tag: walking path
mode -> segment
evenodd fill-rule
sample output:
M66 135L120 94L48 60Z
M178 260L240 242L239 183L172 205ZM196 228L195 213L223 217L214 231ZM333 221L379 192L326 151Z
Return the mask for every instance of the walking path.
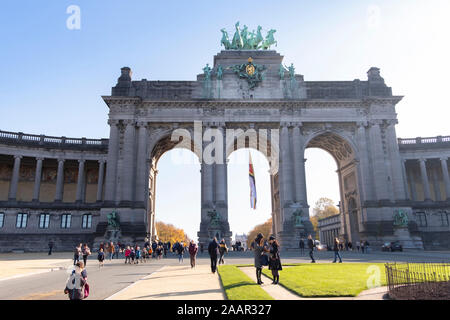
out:
M55 253L50 256L45 253L23 253L19 254L0 254L0 281L17 278L30 275L65 269L73 265L73 261L69 253Z
M302 297L293 293L281 285L273 285L272 280L264 274L262 279L264 283L260 286L271 296L276 300L382 300L387 291L387 287L380 287L366 290L362 292L356 297L335 297L313 298L308 298ZM256 273L254 267L241 267L240 270L242 271L254 281L257 282Z
M218 274L212 274L209 265L197 265L195 268L191 269L190 265L184 265L176 266L166 266L146 277L145 277L105 300L224 300L225 298Z

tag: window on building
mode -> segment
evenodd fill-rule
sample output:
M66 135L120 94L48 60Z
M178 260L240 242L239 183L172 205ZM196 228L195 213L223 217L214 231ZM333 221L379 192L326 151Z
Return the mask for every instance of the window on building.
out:
M427 223L426 214L425 212L417 212L416 215L418 226L423 227L427 227Z
M24 213L19 213L17 214L16 223L16 228L26 228L27 224L27 222L28 214Z
M50 214L44 213L45 214L40 214L39 223L39 228L44 229L50 228L49 227Z
M449 226L449 222L448 213L446 212L441 212L440 215L441 222L441 226Z
M92 214L84 214L82 217L82 227L83 229L87 229L91 228L92 224Z
M71 214L63 214L61 217L61 228L66 229L71 227Z
M2 228L4 224L4 215L5 217L4 213L0 213L0 228Z

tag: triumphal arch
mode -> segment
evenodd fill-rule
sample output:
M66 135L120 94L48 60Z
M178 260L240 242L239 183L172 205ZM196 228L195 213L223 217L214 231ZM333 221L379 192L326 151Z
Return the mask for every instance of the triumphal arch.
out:
M448 245L450 196L450 185L447 161L450 154L450 137L397 139L395 127L397 123L396 106L403 96L394 95L380 74L380 69L372 66L367 72L367 79L347 81L306 81L293 64L286 65L281 54L273 49L275 30L270 30L263 36L261 27L252 32L236 23L232 41L222 28L222 50L214 56L212 65L206 64L194 81L167 81L133 80L131 68L124 67L110 95L102 96L108 108L109 139L74 139L37 136L3 132L0 138L5 190L0 206L5 220L4 237L17 237L17 230L9 232L18 221L20 211L29 214L29 221L41 219L42 212L51 212L50 225L59 225L61 215L71 213L74 223L72 238L83 236L93 243L100 241L111 226L111 213L121 221L117 221L123 241L138 241L155 235L155 199L158 161L162 154L174 148L186 148L195 153L201 164L201 221L198 234L199 242L205 243L215 235L230 242L232 234L228 222L228 214L240 214L228 211L227 160L232 151L242 148L255 148L265 155L270 165L273 231L284 247L297 247L298 239L314 232L310 222L305 177L305 149L320 148L330 153L336 161L340 192L340 236L352 242L367 240L375 246L387 241L399 240L407 248L423 249L425 240L430 244ZM19 200L22 171L24 166L31 167L29 199ZM67 231L49 229L45 237L68 242ZM43 192L42 185L53 181L57 189ZM432 219L426 220L427 215L434 216L439 228L429 229ZM85 214L92 214L91 229L87 228ZM69 166L73 172L73 180L67 179ZM189 181L180 178L180 182L190 189ZM37 227L31 232L36 238L40 231ZM73 199L65 194L73 187ZM42 172L54 172L53 176Z

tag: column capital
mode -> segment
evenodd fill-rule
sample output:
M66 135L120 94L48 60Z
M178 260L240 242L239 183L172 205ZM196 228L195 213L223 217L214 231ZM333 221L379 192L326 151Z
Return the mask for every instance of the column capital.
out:
M57 159L58 163L64 163L66 159L60 158Z
M368 122L370 126L380 126L383 122L383 120L379 119L373 119L369 121Z
M108 119L108 125L113 126L113 125L116 126L119 124L119 120L112 119Z
M42 161L46 158L42 157L36 157L36 159L35 157L36 161Z
M281 122L280 123L280 127L283 128L287 128L293 125L292 124L291 122L283 121Z
M396 119L388 119L390 120L386 120L386 124L389 126L395 125L398 124L398 120Z
M137 123L136 121L136 126L140 128L144 127L145 128L149 127L148 126L148 123L144 121L138 121Z
M356 125L358 128L362 128L360 127L364 128L368 126L368 121L364 120L362 121L358 121L357 120Z
M102 164L102 163L105 164L107 160L105 159L101 159L97 161L99 162L97 163Z
M300 121L294 121L296 122L292 122L292 126L295 128L299 128L300 129L303 125L304 124Z
M132 119L125 119L124 121L123 119L123 124L127 126L134 126L136 125L136 121Z
M85 163L86 159L82 159L84 158L76 160L81 164L81 163Z
M21 159L24 157L21 155L14 155L14 159Z
M440 160L443 161L447 161L448 159L448 157L447 157L443 156L445 157L440 157Z
M420 159L416 159L420 162L426 163L425 162L428 160L425 158L418 158Z

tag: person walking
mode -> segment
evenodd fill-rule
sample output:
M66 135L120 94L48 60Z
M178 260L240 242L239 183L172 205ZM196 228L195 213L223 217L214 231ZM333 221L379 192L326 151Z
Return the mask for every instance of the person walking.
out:
M137 246L135 252L135 264L139 264L139 262L141 259L141 251L139 246Z
M104 248L100 248L98 254L97 258L99 262L99 269L104 266L104 262L105 256L103 249Z
M360 251L360 243L358 240L356 243L356 247L358 252Z
M80 258L81 252L81 244L79 244L79 245L75 247L74 252L74 265L76 265Z
M202 243L200 243L200 253L203 254L204 250L204 244Z
M333 263L336 263L337 259L338 257L339 259L339 263L342 263L342 259L340 253L340 243L338 238L336 237L334 240L333 250L334 252L334 259Z
M87 265L87 259L88 257L91 253L90 249L86 243L83 246L82 251L82 253L84 265L85 268Z
M51 239L48 244L49 250L48 255L51 255L52 253L53 248L54 244L54 243Z
M127 262L131 264L131 260L130 256L131 250L129 246L127 246L127 248L125 250L125 265Z
M87 297L89 293L89 287L87 283L87 272L84 268L83 262L78 261L75 268L67 280L65 289L63 293L68 294L68 298L71 300L81 300Z
M220 255L219 250L219 245L217 241L216 237L214 237L208 246L208 252L210 256L211 264L211 269L212 273L215 273L217 268L217 264L218 256Z
M196 256L198 251L198 247L197 244L195 244L194 240L191 240L188 251L189 251L190 259L191 268L194 268L196 264Z
M254 249L253 247L254 253L254 265L256 269L256 271L257 283L260 285L264 283L261 279L263 265L261 260L265 250L264 243L263 235L262 233L258 233L258 234L254 241Z
M269 250L270 254L269 263L269 268L272 272L273 280L272 284L278 284L279 280L279 271L282 270L281 260L280 258L279 251L280 247L278 242L273 235L269 237L269 243L270 247Z
M365 245L364 240L362 240L360 244L361 248L361 253L364 253Z
M130 264L134 264L135 263L135 259L136 255L135 247L132 247L130 253L130 260L131 258Z
M114 255L115 249L113 242L110 242L107 249L109 254L109 257L110 261L111 261Z
M299 243L300 253L303 257L304 253L305 244L303 239L300 239Z
M224 258L223 260L224 255L228 252L228 247L227 249L226 243L224 239L222 239L219 245L219 255L220 253L219 260L219 264L224 264Z
M308 237L308 241L309 255L311 259L311 263L315 263L314 254L313 256L315 244L313 238L312 240L312 235L309 235Z
M179 263L182 263L184 260L184 248L183 244L179 243L178 244L176 250L178 255Z
M119 260L119 255L121 248L120 249L120 244L118 243L115 245L114 254L117 260L118 258Z

